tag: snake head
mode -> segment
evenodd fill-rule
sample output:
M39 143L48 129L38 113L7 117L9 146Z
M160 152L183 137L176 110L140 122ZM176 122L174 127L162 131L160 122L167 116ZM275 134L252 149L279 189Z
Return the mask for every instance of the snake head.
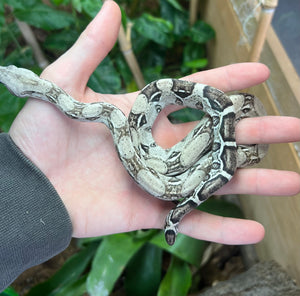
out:
M5 85L10 92L14 95L20 97L24 97L28 96L27 89L32 89L33 85L35 88L38 84L40 80L40 78L35 74L31 71L23 68L18 68L12 65L6 67L0 66L0 82Z

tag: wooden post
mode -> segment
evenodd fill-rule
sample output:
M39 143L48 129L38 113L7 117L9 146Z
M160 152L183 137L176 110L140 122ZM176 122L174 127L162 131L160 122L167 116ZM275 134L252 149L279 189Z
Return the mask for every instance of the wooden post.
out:
M278 3L278 0L265 0L263 1L262 2L262 8L259 22L255 36L253 41L249 59L250 62L258 62L262 51L265 40L266 39L267 31L270 25L275 11Z
M189 10L189 21L191 27L196 21L197 19L198 4L198 0L192 0L190 1Z

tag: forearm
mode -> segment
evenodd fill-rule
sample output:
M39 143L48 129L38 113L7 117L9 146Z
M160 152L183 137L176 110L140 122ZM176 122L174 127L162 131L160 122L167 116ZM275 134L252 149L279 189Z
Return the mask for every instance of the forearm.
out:
M15 278L25 270L33 266L41 263L58 254L68 246L72 235L72 227L70 219L66 209L63 203L54 188L42 172L27 159L7 134L0 134L0 208L2 212L0 216L0 291L10 284Z

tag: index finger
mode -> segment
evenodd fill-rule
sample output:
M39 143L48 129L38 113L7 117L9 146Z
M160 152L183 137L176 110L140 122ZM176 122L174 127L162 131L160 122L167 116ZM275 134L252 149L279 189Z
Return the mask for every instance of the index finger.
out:
M187 80L194 82L205 84L215 87L223 91L223 92L227 92L244 89L261 83L268 79L270 72L267 66L263 64L259 63L240 63L236 64L233 64L222 67L217 68L210 70L200 72L181 78Z

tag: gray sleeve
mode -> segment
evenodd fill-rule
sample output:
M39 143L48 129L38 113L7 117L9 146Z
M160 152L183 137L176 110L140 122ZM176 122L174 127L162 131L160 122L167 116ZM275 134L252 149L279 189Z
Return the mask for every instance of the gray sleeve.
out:
M33 266L44 262L62 251L69 245L72 235L72 227L70 218L64 205L54 188L46 177L19 149L13 142L8 134L0 134L0 247L0 292L3 290L21 274L25 270Z

